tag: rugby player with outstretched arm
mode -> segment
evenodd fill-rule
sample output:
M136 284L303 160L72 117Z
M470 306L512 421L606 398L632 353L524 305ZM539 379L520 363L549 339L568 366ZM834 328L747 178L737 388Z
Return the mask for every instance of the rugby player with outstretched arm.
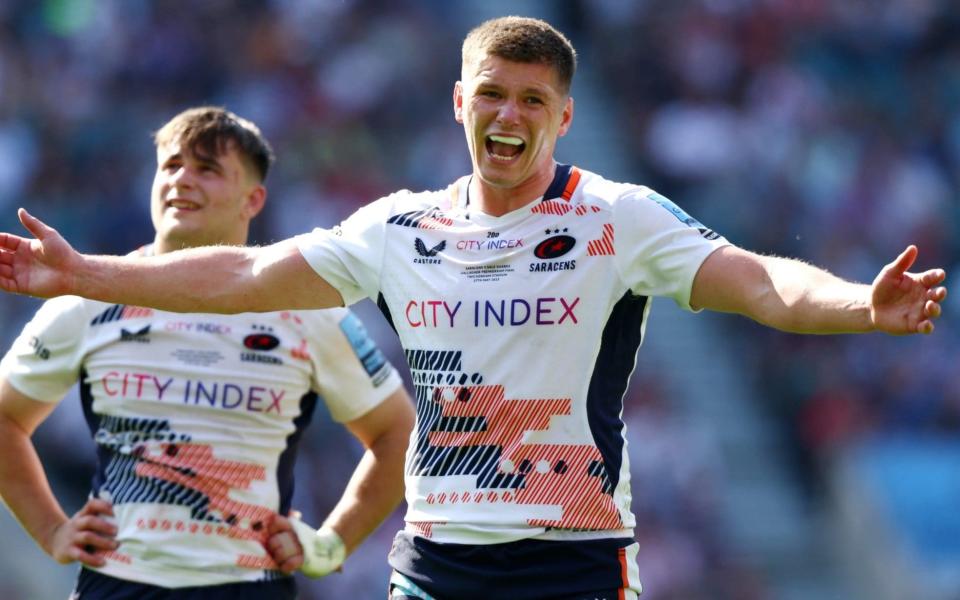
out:
M463 126L474 170L443 190L415 193L403 190L366 205L331 231L321 229L263 248L204 248L144 258L80 256L53 230L23 211L20 218L35 240L7 234L0 238L0 285L8 291L41 296L78 294L106 301L155 307L170 311L242 312L339 306L371 297L393 325L405 350L416 388L417 421L406 463L406 528L396 536L391 555L391 598L438 599L630 599L640 593L622 402L654 296L670 297L683 308L738 313L774 328L797 333L931 334L946 294L943 269L910 272L919 253L912 245L881 270L871 284L852 283L797 260L765 256L737 247L647 186L610 181L598 174L554 161L554 146L573 123L574 103L569 91L577 60L570 42L550 25L537 19L506 17L485 22L470 32L463 43L461 79L453 86L453 116Z

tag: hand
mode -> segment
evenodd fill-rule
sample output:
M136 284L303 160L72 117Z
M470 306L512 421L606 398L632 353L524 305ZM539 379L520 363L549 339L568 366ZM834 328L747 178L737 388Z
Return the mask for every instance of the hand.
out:
M51 535L48 552L60 565L78 561L87 566L94 567L102 567L107 563L102 553L114 550L120 545L115 538L117 531L116 526L104 517L112 517L114 514L110 503L102 499L90 498L78 512L55 528Z
M941 269L932 269L918 274L906 272L914 263L918 253L918 247L911 245L892 262L883 268L872 284L871 307L873 324L877 330L896 335L919 333L928 334L934 330L933 320L939 317L941 313L940 303L946 298L946 287L939 286L945 279L946 273Z
M21 208L18 213L21 223L37 239L30 239L0 232L0 289L10 292L46 298L70 293L73 288L73 274L78 255L60 234Z
M265 548L278 566L279 570L286 574L291 574L302 566L304 561L303 550L289 519L280 515L276 515L270 524L268 530L269 536L265 544Z
M304 575L313 578L323 577L334 571L339 571L346 557L346 547L340 535L330 526L323 526L318 530L300 520L299 513L293 511L291 517L287 518L277 515L268 528L268 537L266 548L282 572L290 573L299 568Z

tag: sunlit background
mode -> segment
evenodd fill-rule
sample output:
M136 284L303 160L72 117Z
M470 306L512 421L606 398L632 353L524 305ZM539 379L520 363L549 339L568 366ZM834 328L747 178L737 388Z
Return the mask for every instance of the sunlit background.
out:
M257 122L275 147L279 161L268 179L269 205L254 227L254 242L265 243L336 222L363 204L398 188L437 189L470 170L463 133L452 117L451 91L459 72L459 43L470 27L491 16L518 14L544 17L570 36L580 55L573 131L559 143L558 158L615 179L648 184L739 245L765 253L796 255L848 278L867 282L909 243L918 243L920 268L941 266L958 275L960 208L960 7L949 0L583 0L579 1L325 0L0 0L0 230L20 232L14 209L24 206L59 229L82 252L124 253L153 239L147 203L155 162L150 132L191 104L219 104ZM960 598L960 375L957 292L931 338L805 337L772 332L739 317L683 313L666 300L657 300L626 403L644 600L753 599L946 600ZM344 430L319 411L301 451L295 505L317 524L336 499L361 451ZM82 506L92 471L93 445L73 393L34 436L53 484L69 513ZM0 599L66 598L77 566L58 566L40 551L6 512L0 510ZM389 541L402 522L398 511L346 564L343 572L316 582L301 579L303 599L385 597ZM7 347L39 303L4 295L0 300L0 344ZM396 365L407 373L395 339L376 309L367 301L357 309Z

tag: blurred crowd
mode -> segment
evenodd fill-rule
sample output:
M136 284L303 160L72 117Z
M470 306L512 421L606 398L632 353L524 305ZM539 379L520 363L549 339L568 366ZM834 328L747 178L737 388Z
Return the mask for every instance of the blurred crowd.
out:
M452 118L450 91L459 74L459 41L474 22L441 0L202 0L5 0L0 3L0 230L18 232L14 208L25 205L84 252L124 253L152 240L147 199L155 165L150 133L172 115L191 104L219 104L259 123L279 158L269 177L267 211L254 223L253 241L266 244L315 227L332 225L361 205L397 188L436 189L470 170L462 131ZM869 281L910 242L920 245L919 267L944 266L957 277L960 215L960 7L946 0L833 1L829 0L573 0L528 3L569 34L614 105L622 146L596 151L627 155L634 181L652 186L738 245L766 253L798 256L850 279ZM946 316L929 339L802 337L771 332L743 319L724 320L725 334L750 340L739 362L792 448L796 473L813 501L821 498L824 470L838 453L878 434L959 435L960 381L955 375L960 336L955 317ZM766 598L759 575L728 560L712 490L721 483L715 460L680 424L654 370L640 366L627 401L642 570L650 599ZM298 471L298 506L316 522L333 503L360 454L340 427L320 417L308 432ZM397 513L347 565L343 574L303 584L305 597L375 598L384 595L388 543L401 522ZM79 415L67 412L38 433L53 479L83 499L92 456L76 452L90 441ZM0 299L0 339L5 349L38 304L7 296ZM370 329L402 370L404 361L381 318L361 308ZM960 314L959 293L945 306L949 316Z
M601 63L621 107L630 153L650 183L737 244L766 253L800 257L850 279L868 282L911 242L921 249L916 271L938 266L955 273L960 260L960 5L932 0L868 2L790 1L618 2L610 0L583 10L589 36L597 42L594 55L610 58ZM960 382L955 375L960 351L955 315L960 299L954 294L934 337L923 339L794 336L777 333L739 319L728 321L730 335L750 337L743 366L756 378L766 405L781 416L785 431L795 439L798 463L807 482L816 487L821 460L866 436L891 433L952 434L960 433Z

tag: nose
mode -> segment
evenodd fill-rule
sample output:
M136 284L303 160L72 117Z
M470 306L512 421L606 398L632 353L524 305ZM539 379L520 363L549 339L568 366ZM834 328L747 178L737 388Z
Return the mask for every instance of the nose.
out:
M168 182L171 186L184 187L189 187L193 182L193 178L191 170L187 166L183 165L168 174Z
M500 105L496 119L498 123L509 126L517 124L519 120L519 107L516 101L511 99L507 99Z

